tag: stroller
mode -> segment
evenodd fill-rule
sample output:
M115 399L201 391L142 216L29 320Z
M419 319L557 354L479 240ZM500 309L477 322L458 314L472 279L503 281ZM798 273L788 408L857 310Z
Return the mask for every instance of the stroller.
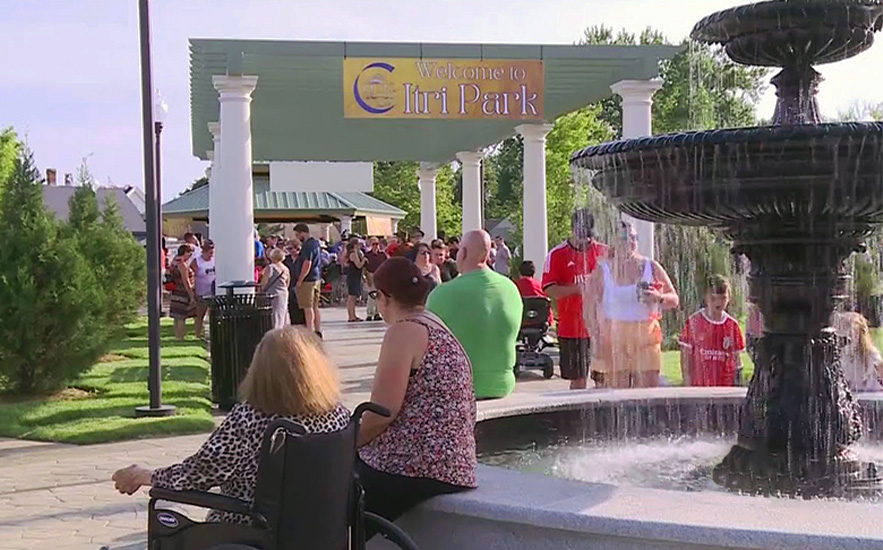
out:
M549 328L549 317L551 305L549 298L545 297L524 297L523 319L516 346L516 363L514 370L516 377L526 370L534 369L542 371L544 378L549 379L554 375L554 363L551 356L542 351L552 344L546 339Z
M320 304L324 306L340 305L341 300L340 286L343 279L342 274L342 269L340 265L336 263L332 263L325 267L322 272L322 280L320 290Z

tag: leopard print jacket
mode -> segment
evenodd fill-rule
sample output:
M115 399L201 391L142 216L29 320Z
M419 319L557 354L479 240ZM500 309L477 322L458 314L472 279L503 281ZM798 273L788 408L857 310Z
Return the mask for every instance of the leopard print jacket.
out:
M180 463L153 471L151 481L153 486L182 491L186 490L207 491L215 487L220 487L220 493L253 503L261 445L265 430L279 415L267 414L246 403L236 404L226 418L197 452ZM324 433L337 431L346 427L350 419L349 411L343 405L328 413L305 416L288 416L287 418L303 425L308 433ZM205 521L241 523L249 523L250 519L239 514L210 510Z

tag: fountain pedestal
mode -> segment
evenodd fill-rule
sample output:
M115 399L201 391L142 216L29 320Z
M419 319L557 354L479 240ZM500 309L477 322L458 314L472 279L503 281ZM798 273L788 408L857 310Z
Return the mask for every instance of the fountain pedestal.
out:
M838 494L850 490L858 479L876 477L861 473L865 468L851 460L845 451L861 434L860 414L839 367L837 340L829 322L832 312L846 297L845 259L859 246L861 235L845 235L834 227L819 224L830 233L808 228L778 237L775 230L754 232L755 238L736 238L736 249L750 257L752 265L750 280L751 298L764 314L765 332L757 347L755 370L741 414L738 442L714 471L714 481L728 488L745 492L766 494L783 493L809 496ZM755 237L760 233L764 235L763 241Z

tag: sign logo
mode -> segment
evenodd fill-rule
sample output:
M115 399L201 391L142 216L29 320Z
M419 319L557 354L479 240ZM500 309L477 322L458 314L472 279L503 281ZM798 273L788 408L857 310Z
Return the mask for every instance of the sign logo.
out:
M541 60L431 59L403 58L389 59L345 58L343 65L344 117L349 118L485 119L511 119L526 120L543 118L544 66Z
M178 527L179 523L178 519L173 515L169 513L163 512L159 512L156 516L159 523L168 528L173 529Z
M395 106L396 92L396 85L391 76L395 69L393 65L383 62L375 62L367 65L355 79L352 92L357 103L365 112L373 114L381 114L389 112Z

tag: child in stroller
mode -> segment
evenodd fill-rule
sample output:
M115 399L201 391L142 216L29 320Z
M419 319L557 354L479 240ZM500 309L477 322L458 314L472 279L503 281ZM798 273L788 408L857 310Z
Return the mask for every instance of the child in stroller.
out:
M542 350L552 345L547 336L553 320L550 299L545 295L540 284L534 277L536 269L533 261L526 261L521 264L519 271L521 276L516 283L523 298L524 308L522 326L518 336L517 347L517 359L514 369L516 377L526 369L541 369L546 379L553 377L554 365L552 358Z

